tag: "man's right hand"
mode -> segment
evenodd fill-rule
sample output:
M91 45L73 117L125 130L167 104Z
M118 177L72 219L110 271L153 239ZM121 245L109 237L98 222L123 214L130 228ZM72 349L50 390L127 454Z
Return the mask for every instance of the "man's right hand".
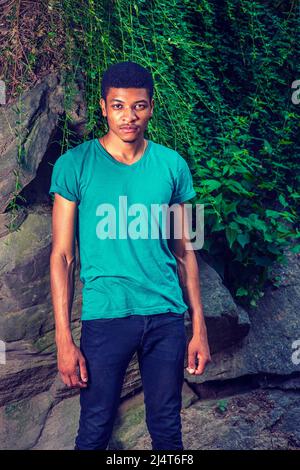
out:
M62 380L67 386L77 388L75 387L83 388L87 387L88 376L87 372L85 359L80 349L74 343L68 344L58 345L57 348L57 357L58 369L61 375ZM79 369L79 375L78 372L78 367Z

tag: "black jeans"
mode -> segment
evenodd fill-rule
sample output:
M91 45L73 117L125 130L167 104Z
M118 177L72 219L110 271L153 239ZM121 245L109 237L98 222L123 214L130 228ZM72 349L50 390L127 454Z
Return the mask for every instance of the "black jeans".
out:
M181 427L182 388L184 376L184 362L186 346L186 335L184 323L184 314L167 313L148 315L132 315L124 318L84 320L82 324L80 347L86 361L89 379L88 387L80 390L80 414L79 427L75 443L75 450L105 450L109 442L119 404L122 387L127 367L135 351L137 352L144 394L146 421L147 426L152 442L152 449L160 449L164 450L183 449Z

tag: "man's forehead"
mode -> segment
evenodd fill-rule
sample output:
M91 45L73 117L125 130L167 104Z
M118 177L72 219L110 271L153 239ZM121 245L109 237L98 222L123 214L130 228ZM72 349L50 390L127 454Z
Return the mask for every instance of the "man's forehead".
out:
M148 101L148 96L147 89L141 88L110 88L107 97L108 101L114 101L114 100L122 102L127 102Z

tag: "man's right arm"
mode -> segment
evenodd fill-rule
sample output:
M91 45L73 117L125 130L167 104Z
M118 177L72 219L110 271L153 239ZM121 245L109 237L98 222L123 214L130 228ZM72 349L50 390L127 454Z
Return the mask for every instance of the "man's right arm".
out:
M77 220L77 206L76 202L70 201L56 193L55 194L52 215L52 248L50 258L50 273L51 291L55 322L55 337L57 349L58 368L64 383L69 386L77 386L86 387L87 372L84 358L80 350L75 344L72 337L71 326L71 314L74 292L74 286L76 259L75 252L75 231ZM77 367L79 367L80 373L80 377L78 376Z

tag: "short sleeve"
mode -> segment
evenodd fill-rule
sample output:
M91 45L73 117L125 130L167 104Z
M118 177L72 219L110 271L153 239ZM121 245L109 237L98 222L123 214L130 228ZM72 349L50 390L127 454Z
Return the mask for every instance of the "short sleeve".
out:
M71 201L79 202L80 198L79 193L79 186L77 174L75 164L74 157L70 151L65 152L67 153L61 155L56 161L53 167L53 169L49 194L57 193L67 199Z
M193 186L193 180L192 175L187 163L184 158L179 155L179 163L178 167L176 180L170 203L170 204L183 202L188 200L196 196L196 193Z

